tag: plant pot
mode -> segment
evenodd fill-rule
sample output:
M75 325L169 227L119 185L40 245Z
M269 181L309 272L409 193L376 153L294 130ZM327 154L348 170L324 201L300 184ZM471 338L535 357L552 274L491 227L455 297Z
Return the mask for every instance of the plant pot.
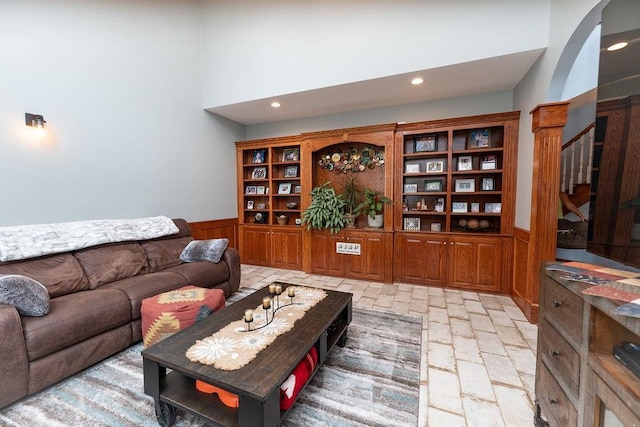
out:
M374 219L369 216L367 216L368 223L369 227L374 228L382 228L383 226L383 214L377 214Z
M355 222L356 218L356 216L352 214L346 213L345 216L346 223L345 227L348 228L356 228Z

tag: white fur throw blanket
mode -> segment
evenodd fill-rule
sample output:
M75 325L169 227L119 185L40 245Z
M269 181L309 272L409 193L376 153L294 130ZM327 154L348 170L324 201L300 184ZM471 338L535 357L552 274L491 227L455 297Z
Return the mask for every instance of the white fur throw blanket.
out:
M163 216L135 219L105 220L92 220L50 224L46 224L0 227L0 261L10 261L66 252L102 244L109 243L150 239L177 233L179 229L170 218Z

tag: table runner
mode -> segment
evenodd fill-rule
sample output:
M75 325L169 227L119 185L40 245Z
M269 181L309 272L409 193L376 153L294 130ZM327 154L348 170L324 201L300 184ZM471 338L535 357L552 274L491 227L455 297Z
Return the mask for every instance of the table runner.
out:
M276 311L272 322L272 309L268 310L270 323L266 326L266 316L262 304L254 308L254 320L251 324L251 331L247 331L247 323L240 319L229 324L210 336L199 340L187 350L186 357L191 361L213 366L218 369L225 370L235 370L241 368L253 360L260 352L266 348L279 336L292 329L296 321L304 316L306 312L326 297L326 292L321 289L290 285L287 289L293 287L295 294L292 305L290 298L284 294L279 296L280 308ZM276 298L272 298L272 304L276 305Z

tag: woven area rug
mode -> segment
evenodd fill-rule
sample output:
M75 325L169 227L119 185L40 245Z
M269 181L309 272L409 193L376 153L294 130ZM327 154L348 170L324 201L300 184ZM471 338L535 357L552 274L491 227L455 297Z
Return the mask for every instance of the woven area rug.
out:
M336 347L331 351L325 363L303 391L283 422L282 426L416 426L418 413L422 318L354 308L352 322L349 327L347 344L345 348ZM141 356L142 344L138 344L56 385L0 411L0 426L54 427L73 426L158 426L155 416L153 399L144 394ZM179 410L175 426L206 426L199 419ZM251 291L242 291L231 302Z

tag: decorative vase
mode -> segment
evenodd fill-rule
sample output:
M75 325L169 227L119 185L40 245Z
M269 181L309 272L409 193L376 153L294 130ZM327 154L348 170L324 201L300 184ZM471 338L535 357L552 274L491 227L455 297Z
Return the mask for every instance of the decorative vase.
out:
M277 217L276 220L279 225L286 225L288 222L288 217L284 215L281 215Z
M377 214L373 220L371 216L367 216L368 223L369 227L374 228L382 228L383 226L383 214Z
M346 224L345 227L348 228L356 228L355 222L356 218L356 216L352 214L348 213L346 214L345 215Z

